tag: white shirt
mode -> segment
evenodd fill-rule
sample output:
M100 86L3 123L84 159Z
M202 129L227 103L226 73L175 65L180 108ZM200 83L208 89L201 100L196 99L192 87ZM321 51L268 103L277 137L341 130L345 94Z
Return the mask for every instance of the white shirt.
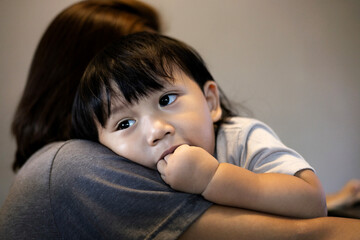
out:
M256 173L280 173L292 175L301 170L308 169L315 171L303 158L302 156L295 151L285 146L271 128L259 121L254 119L238 117L233 117L221 125L217 133L216 146L216 151L215 156L219 162L227 162L244 168Z

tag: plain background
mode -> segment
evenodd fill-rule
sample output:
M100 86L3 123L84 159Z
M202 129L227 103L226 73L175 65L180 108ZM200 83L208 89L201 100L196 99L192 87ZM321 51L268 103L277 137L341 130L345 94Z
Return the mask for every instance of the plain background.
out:
M285 143L299 152L315 167L327 193L336 191L351 178L360 178L360 1L355 0L167 0L145 0L161 12L164 25L164 33L188 43L200 52L213 75L230 99L249 108L254 116L270 125ZM31 59L41 35L54 16L65 7L76 1L70 0L0 0L0 7L0 172L0 205L4 200L14 176L10 169L15 149L15 143L10 133L10 124L25 83Z

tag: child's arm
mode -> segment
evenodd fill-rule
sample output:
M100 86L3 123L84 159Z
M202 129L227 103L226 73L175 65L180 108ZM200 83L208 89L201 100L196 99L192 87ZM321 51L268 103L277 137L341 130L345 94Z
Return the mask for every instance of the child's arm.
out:
M206 199L215 203L225 205L272 213L287 216L307 218L322 216L326 216L326 208L325 197L320 183L316 175L310 170L305 170L301 171L294 176L282 174L273 174L271 173L257 174L243 168L231 164L225 163L219 164L214 157L201 148L182 145L176 149L174 153L167 156L165 161L160 161L158 165L158 169L164 180L174 189L187 192L202 194Z
M326 205L323 191L320 182L314 173L310 170L303 170L294 176L282 174L265 173L263 174L256 174L247 170L228 163L221 163L218 168L212 179L202 194L205 198L210 200L219 204L228 205L266 212L281 215L295 217L308 218L326 216Z

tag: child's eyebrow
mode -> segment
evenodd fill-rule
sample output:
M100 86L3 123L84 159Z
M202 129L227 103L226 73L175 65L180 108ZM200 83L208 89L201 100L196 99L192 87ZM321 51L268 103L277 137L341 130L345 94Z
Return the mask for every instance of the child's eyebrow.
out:
M120 112L122 112L126 109L128 109L123 103L119 102L115 103L117 104L112 104L110 110L109 118L111 118L111 116L113 116Z

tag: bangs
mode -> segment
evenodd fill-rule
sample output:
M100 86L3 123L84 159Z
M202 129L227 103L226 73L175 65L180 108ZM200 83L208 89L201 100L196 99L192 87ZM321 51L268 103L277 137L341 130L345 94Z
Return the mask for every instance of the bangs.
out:
M108 81L104 85L104 91L108 99L116 97L122 97L129 105L136 103L141 99L148 97L151 93L162 90L166 84L174 82L173 75L173 66L165 63L167 61L159 61L157 65L150 61L139 61L135 60L134 63L129 66L124 66L125 64L121 62L117 63ZM110 104L109 99L106 104ZM118 66L121 65L121 68Z
M176 67L174 63L169 63L169 60L162 58L157 61L146 59L133 59L124 61L118 56L109 60L109 55L114 52L110 48L105 51L108 61L103 62L100 56L94 60L94 66L92 70L88 69L87 73L93 77L87 77L89 80L88 84L93 99L87 102L92 102L91 107L95 116L100 124L104 127L111 114L111 107L114 100L130 105L138 103L142 99L147 98L150 94L163 89L166 84L174 82L173 73ZM90 80L96 76L96 80ZM88 92L86 95L89 96Z

